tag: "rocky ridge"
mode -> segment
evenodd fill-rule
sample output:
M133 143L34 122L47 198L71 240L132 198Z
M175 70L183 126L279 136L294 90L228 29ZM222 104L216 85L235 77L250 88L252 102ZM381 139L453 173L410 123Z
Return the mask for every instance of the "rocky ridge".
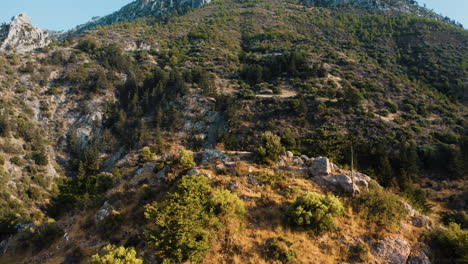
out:
M301 0L304 4L311 5L329 7L334 7L347 6L375 10L406 13L411 13L421 17L425 17L431 19L453 23L455 23L448 18L438 14L433 11L419 5L416 1L412 0Z
M0 51L11 51L19 53L23 53L33 51L33 50L47 46L51 40L47 31L34 26L32 24L30 17L26 14L22 13L14 17L13 18L10 24L5 25L0 28Z
M197 8L205 5L211 2L211 0L137 0L120 9L120 10L104 17L94 19L94 20L82 25L77 26L72 32L74 34L79 34L85 31L90 30L99 26L112 25L120 22L131 21L143 17L161 15L170 12L170 11L187 7L190 8Z

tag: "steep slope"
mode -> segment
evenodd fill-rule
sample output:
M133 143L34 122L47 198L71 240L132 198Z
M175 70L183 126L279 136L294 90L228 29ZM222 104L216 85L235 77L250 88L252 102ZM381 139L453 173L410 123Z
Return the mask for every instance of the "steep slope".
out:
M358 8L303 6L295 2L226 0L190 10L181 15L170 13L162 20L154 17L100 27L65 41L56 46L25 55L1 54L0 67L2 109L0 113L1 181L9 183L0 207L0 263L87 263L93 254L105 254L104 245L111 244L134 248L147 263L158 263L163 259L177 263L185 261L208 263L418 263L432 257L433 263L455 263L464 257L463 253L444 252L437 239L440 225L457 222L466 210L467 121L468 109L461 103L467 87L467 32L452 25L404 13ZM322 224L301 227L291 207L302 200L325 201L331 208ZM451 224L450 237L466 234ZM56 174L48 176L49 164L56 168ZM349 172L353 152L354 173ZM333 192L339 199L326 195Z
M11 23L3 26L0 30L0 51L16 52L21 53L32 51L36 49L44 47L48 45L51 40L47 31L33 26L31 20L28 15L24 14L20 14L12 18Z
M73 30L73 34L79 34L85 31L101 26L116 24L116 23L128 21L132 21L138 18L161 15L170 12L183 9L184 8L195 8L200 7L211 2L211 0L140 0L135 0L135 1L125 6L118 11L109 15L99 18L80 26Z
M327 7L343 7L343 6L364 8L385 11L389 11L405 13L410 13L419 16L455 24L457 23L451 20L447 17L443 17L430 10L419 5L417 1L411 0L305 0L301 1L309 5L313 5Z

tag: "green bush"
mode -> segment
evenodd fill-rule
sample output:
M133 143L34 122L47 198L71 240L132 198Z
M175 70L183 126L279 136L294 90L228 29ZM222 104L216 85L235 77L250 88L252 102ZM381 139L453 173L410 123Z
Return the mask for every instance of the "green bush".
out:
M47 153L46 154L45 150L40 150L42 151L37 151L32 154L32 158L35 162L37 165L41 166L45 166L49 164Z
M142 163L147 162L154 161L156 154L151 152L150 148L146 146L142 148L141 153L139 156L139 162Z
M243 201L235 194L232 193L228 190L216 190L213 195L210 201L211 212L218 216L226 216L231 217L229 216L243 217L246 212Z
M257 159L261 162L267 163L272 161L277 162L279 158L280 155L285 152L285 148L282 146L281 142L281 138L278 136L273 134L273 133L269 131L265 132L262 136L261 145L257 150L256 149Z
M270 186L275 189L279 188L284 184L282 184L285 179L285 172L283 171L274 172L269 170L263 170L258 174L257 179L263 184L269 185Z
M336 229L335 217L341 216L344 212L344 208L341 202L334 195L324 195L313 192L307 192L296 199L296 201L287 208L287 218L292 226L308 229L312 229L319 232L326 231L331 231Z
M149 240L157 249L157 253L165 263L198 262L202 260L209 249L209 242L211 235L209 224L212 218L207 211L206 204L210 197L211 192L211 188L206 177L202 176L184 176L177 185L175 192L169 194L163 202L146 206L145 217L155 226L150 232Z
M375 222L380 225L391 228L399 225L400 221L404 219L408 216L408 212L404 207L398 196L386 191L382 187L371 186L368 191L361 194L354 200L354 204L357 209L362 212L367 220Z
M177 184L174 192L168 194L163 201L154 203L146 206L145 215L152 225L149 229L148 241L157 247L156 255L163 259L163 263L198 262L202 260L209 249L213 230L219 227L220 220L226 217L242 217L245 213L244 203L235 195L226 190L218 190L213 192L207 178L199 175L183 177Z
M137 257L137 252L132 248L118 247L111 245L107 245L103 250L105 254L101 256L97 254L92 256L91 261L90 259L90 264L143 264L143 260Z
M443 214L442 220L444 223L444 224L448 225L451 223L455 223L459 225L463 229L467 229L468 227L468 215L466 212L462 211L451 211L453 212L448 212Z
M265 258L269 260L274 260L279 261L282 263L290 263L293 259L297 257L297 253L290 248L294 244L287 239L282 237L277 238L271 238L267 240L264 246L263 251Z
M194 161L193 152L189 150L182 150L180 153L179 163L180 163L184 170L188 170L196 166L196 164Z
M436 261L433 263L439 263L443 264L447 263L467 263L468 259L468 230L462 230L458 224L451 223L447 230L440 229L431 234L431 238L430 245L434 252Z
M18 166L23 166L25 165L25 161L22 158L18 157L14 156L16 157L12 157L10 160L10 162Z

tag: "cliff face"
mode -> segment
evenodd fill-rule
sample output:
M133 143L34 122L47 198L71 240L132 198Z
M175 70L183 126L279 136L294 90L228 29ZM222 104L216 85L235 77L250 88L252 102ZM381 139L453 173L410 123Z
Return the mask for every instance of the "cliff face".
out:
M153 16L157 16L171 11L177 9L186 7L191 8L197 8L205 5L211 2L211 0L137 0L120 9L120 10L111 14L76 27L73 31L74 34L79 34L83 32L94 28L98 26L104 26L126 21L131 21L140 17Z
M33 50L47 46L50 42L50 40L48 32L42 29L36 27L32 25L31 20L26 14L20 14L12 19L11 23L0 28L0 51L10 51L20 53L28 52Z

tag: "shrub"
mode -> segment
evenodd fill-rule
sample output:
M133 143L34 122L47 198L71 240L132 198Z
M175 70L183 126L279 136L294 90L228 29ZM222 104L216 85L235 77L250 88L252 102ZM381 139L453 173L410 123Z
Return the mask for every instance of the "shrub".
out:
M362 262L367 263L369 262L370 254L370 250L368 245L364 243L359 243L356 245L351 245L349 249L349 260L354 261Z
M334 195L324 195L313 192L306 192L305 194L297 198L295 202L287 208L287 216L290 223L292 226L308 229L313 229L319 232L335 230L336 228L335 217L341 216L344 212L344 208L341 202Z
M45 166L49 163L47 154L44 149L40 151L34 152L32 155L32 159L34 160L37 165L41 166Z
M107 245L104 249L105 255L101 256L97 254L92 256L91 261L90 259L90 264L143 264L143 260L137 257L137 252L132 248L118 247L111 245Z
M139 162L143 163L145 162L149 162L154 160L156 156L156 154L151 152L150 148L146 146L142 148L141 153L139 156Z
M211 232L208 226L211 218L206 209L206 204L210 197L211 188L206 177L202 176L184 176L177 185L175 192L169 194L163 203L155 203L146 206L145 217L156 227L150 231L149 241L157 247L157 254L166 261L164 263L198 262L202 260L209 248L209 240L211 236Z
M257 177L257 178L262 184L266 184L271 186L272 188L277 189L275 188L280 188L282 184L285 179L284 171L273 172L269 170L265 170L261 171Z
M211 197L210 204L211 212L218 216L230 216L243 217L246 212L246 210L243 202L237 195L232 193L228 190L218 190L213 193L212 199Z
M430 245L433 250L435 255L436 263L465 263L468 259L468 230L462 230L458 224L451 223L448 229L444 230L440 229L431 234L431 238Z
M364 214L364 216L367 220L375 222L380 225L391 228L399 225L400 221L406 218L408 214L402 203L396 195L390 193L379 187L371 186L368 192L364 192L357 197L354 201L355 207Z
M188 170L196 166L196 164L194 161L193 152L189 150L182 150L180 153L179 163L180 163L184 170Z
M25 246L29 245L33 246L38 249L48 248L59 238L64 234L63 230L56 224L54 220L49 220L48 222L41 225L37 227L26 227L24 231L24 235L21 239L20 243Z
M167 263L198 262L202 260L209 249L212 230L221 227L218 217L242 217L245 213L244 203L234 194L226 190L218 190L213 192L207 178L199 175L183 177L177 184L174 192L168 194L163 201L146 206L145 217L151 222L152 226L149 230L148 241L156 246L157 250L156 254Z
M14 158L13 156L10 160L10 162L18 166L23 166L25 165L25 161L21 158L16 156Z
M451 223L455 223L459 225L463 229L467 229L468 227L468 215L466 212L462 211L451 211L453 212L448 212L443 214L442 220L444 223L444 224L448 225Z
M290 263L293 259L297 257L297 253L294 250L290 249L293 243L287 239L282 237L276 238L271 238L266 241L263 252L266 259L275 260L279 261L283 263Z
M273 134L272 132L268 131L269 132L265 132L262 136L262 145L258 148L257 148L256 152L258 160L261 162L267 163L273 161L273 162L277 162L279 158L279 154L280 155L285 152L285 148L282 146L281 142L281 138L278 136Z

